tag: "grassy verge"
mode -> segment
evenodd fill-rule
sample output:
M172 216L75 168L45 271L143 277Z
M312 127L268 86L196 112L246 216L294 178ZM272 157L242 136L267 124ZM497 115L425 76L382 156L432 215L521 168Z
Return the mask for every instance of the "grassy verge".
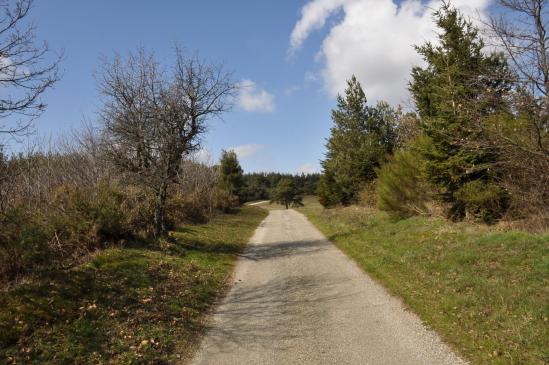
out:
M171 238L158 243L127 248L114 248L101 251L87 263L70 271L49 273L46 277L32 280L6 293L0 293L0 363L15 364L43 363L54 364L111 363L171 363L187 360L202 331L205 313L225 286L233 266L235 254L241 251L259 223L268 214L265 210L254 207L244 207L235 214L221 215L206 225L188 226L171 234Z
M451 224L444 220L418 217L394 222L381 212L355 207L325 210L317 203L309 201L301 210L330 240L392 292L403 299L430 327L438 331L447 342L475 364L549 364L549 234L533 234L517 231L501 232L466 224Z

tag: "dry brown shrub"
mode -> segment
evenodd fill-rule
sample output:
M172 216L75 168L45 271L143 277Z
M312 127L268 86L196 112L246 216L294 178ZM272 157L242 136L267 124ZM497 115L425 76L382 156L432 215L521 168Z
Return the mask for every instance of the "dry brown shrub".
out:
M541 231L549 229L549 159L539 155L537 156L517 149L507 149L507 158L503 163L504 174L501 179L502 186L510 193L511 197L510 207L504 219L506 221L513 222L512 226L533 231Z
M365 183L359 192L358 197L358 202L360 206L366 207L375 208L377 203L376 190L376 180L371 182Z

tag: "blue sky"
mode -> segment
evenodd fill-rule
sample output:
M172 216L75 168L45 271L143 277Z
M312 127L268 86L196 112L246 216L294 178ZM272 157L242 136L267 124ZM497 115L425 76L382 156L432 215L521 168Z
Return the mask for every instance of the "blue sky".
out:
M110 57L116 52L124 54L141 46L153 50L161 63L169 64L173 58L173 48L176 43L210 62L221 62L233 73L235 81L247 84L244 97L221 121L214 119L202 145L216 161L221 149L236 148L245 171L275 171L294 172L318 170L331 124L330 111L335 105L335 96L343 87L346 79L355 73L362 82L371 100L385 99L394 104L408 102L405 89L409 67L419 62L410 45L432 38L432 27L428 7L437 4L434 0L427 3L411 0L396 3L391 0L329 0L291 1L243 0L161 1L97 0L91 1L37 0L31 16L36 24L38 39L47 40L52 49L64 51L63 79L43 97L49 108L35 124L39 136L55 136L79 127L84 117L93 120L100 105L94 74L98 69L101 57ZM458 5L469 11L487 6L490 0L458 0Z
M236 81L251 80L256 83L256 88L265 90L274 97L274 110L270 112L247 112L237 105L221 120L213 120L209 132L204 138L204 146L216 160L221 149L249 145L241 157L241 163L246 171L272 170L294 172L307 165L318 166L318 160L322 157L324 140L330 130L330 109L333 105L333 98L326 94L318 81L305 81L305 75L315 70L314 47L305 48L288 61L289 36L299 15L300 3L292 1L76 1L49 0L36 2L32 15L38 29L39 38L47 40L51 48L64 51L63 79L43 97L49 108L35 124L39 135L56 135L78 127L84 117L93 120L100 105L94 76L102 56L112 56L116 51L123 54L140 46L154 50L160 62L169 63L173 56L173 47L176 42L190 51L197 51L201 57L213 62L223 62L228 70L232 71Z

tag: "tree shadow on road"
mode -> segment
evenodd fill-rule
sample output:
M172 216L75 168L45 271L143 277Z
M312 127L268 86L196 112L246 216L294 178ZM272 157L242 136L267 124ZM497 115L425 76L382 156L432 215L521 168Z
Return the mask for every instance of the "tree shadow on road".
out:
M291 346L295 346L295 339L303 338L304 334L314 334L315 329L327 317L322 315L322 303L337 301L354 296L358 292L350 292L341 290L341 284L348 280L325 274L319 275L289 277L274 279L257 286L239 286L238 282L217 311L214 322L209 326L206 339L207 351L210 355L221 350L225 351L234 350L255 346L261 349L284 350ZM273 348L274 343L277 347Z
M316 253L332 248L332 244L325 240L299 240L301 241L280 242L276 242L264 244L250 245L244 253L240 255L243 258L255 261L266 260L301 255L307 255Z

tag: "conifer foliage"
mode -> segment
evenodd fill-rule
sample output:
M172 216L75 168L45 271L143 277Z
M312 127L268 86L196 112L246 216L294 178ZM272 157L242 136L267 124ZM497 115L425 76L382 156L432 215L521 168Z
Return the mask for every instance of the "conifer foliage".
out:
M349 204L355 201L362 185L376 178L376 169L386 154L392 152L396 138L396 122L399 113L392 108L386 103L380 102L375 107L367 106L367 98L357 78L353 76L348 81L344 96L340 95L337 100L338 104L337 108L332 111L332 118L334 125L326 145L327 149L326 157L322 164L324 174L319 183L318 193L321 203L326 206L338 204Z
M546 2L502 2L503 7L527 18L521 20L512 14L509 21L491 19L491 27L506 54L490 51L485 45L479 29L446 0L432 15L438 31L436 40L414 47L424 62L412 69L408 89L415 105L415 112L402 113L400 108L394 109L382 101L369 107L363 88L354 76L349 80L344 94L337 97L337 109L332 111L333 126L326 145L327 153L322 165L323 173L318 183L317 194L323 206L347 205L359 201L368 206L374 204L396 217L405 217L416 214L444 213L453 220L469 219L492 223L502 218L521 219L528 217L544 226L549 220L547 209L549 198L547 167L549 144L547 98L544 87L549 72L542 62L536 62L546 53L545 20L548 15ZM517 22L530 25L518 32L513 26Z
M279 181L277 185L273 190L271 194L271 201L284 205L287 210L291 206L299 206L303 205L302 200L302 196L301 191L297 188L293 179L289 178L284 178Z
M420 126L427 142L420 145L420 151L426 162L426 175L429 181L440 189L440 196L444 201L452 203L449 214L456 218L463 216L467 208L467 201L459 198L467 195L457 193L466 186L469 192L472 186L485 188L492 185L495 178L493 167L497 159L495 151L490 148L472 148L470 141L482 139L482 125L486 118L501 112L505 109L505 97L510 90L510 78L506 63L501 55L495 54L488 55L483 52L484 44L476 28L448 3L444 3L434 14L435 21L440 31L436 45L429 42L415 48L426 63L426 67L415 67L412 71L412 80L409 87L422 122ZM499 189L494 188L490 190L498 193L492 199L498 200L505 199L505 193ZM479 180L474 185L469 183Z
M219 170L220 168L220 183L222 188L229 193L232 197L239 197L239 201L244 183L243 176L243 170L239 163L237 155L234 151L230 150L231 151L222 151L222 157L221 155Z

